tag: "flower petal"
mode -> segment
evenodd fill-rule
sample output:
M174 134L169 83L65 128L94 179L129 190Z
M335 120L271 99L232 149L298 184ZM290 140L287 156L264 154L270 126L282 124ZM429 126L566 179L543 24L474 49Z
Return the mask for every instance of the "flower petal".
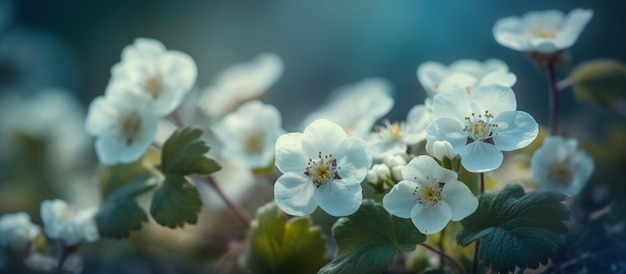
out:
M369 150L365 141L357 137L350 137L344 141L345 143L345 152L343 156L337 155L337 165L339 168L337 171L339 175L347 185L354 184L360 184L365 178L372 163L372 155Z
M314 200L322 209L330 215L339 217L342 216L347 216L352 214L357 211L361 204L362 200L362 189L360 184L352 185L337 183L333 182L328 182L321 185L314 193Z
M467 139L467 134L463 130L464 126L457 120L449 118L441 118L435 120L430 123L427 129L427 138L429 142L440 141L445 141L449 142L452 147L457 153L466 145Z
M436 62L428 61L430 62L425 62L420 65L417 70L417 77L419 81L426 91L429 96L434 96L437 92L437 88L436 88L439 83L447 74L448 69L443 64Z
M339 144L347 138L345 131L337 124L325 119L318 119L305 128L302 137L302 147L305 157L314 159L318 158L318 153L322 152L322 155L335 154Z
M572 10L567 16L559 33L555 39L555 43L557 48L561 49L565 49L571 47L575 43L578 38L580 34L593 16L593 11L590 9L579 9Z
M416 197L412 194L415 188L419 185L412 181L404 180L394 186L383 198L382 203L384 208L391 214L401 218L410 218L412 209L415 205L416 201Z
M500 19L495 23L492 31L495 39L500 44L504 46L515 50L522 51L526 51L530 49L530 46L525 36L521 32L522 24L521 20L517 17L512 16Z
M470 215L477 210L478 206L478 200L473 194L469 188L463 183L456 180L450 180L452 181L447 181L442 192L443 195L447 197L445 201L450 207L452 212L451 221L457 221L461 220Z
M435 206L423 206L419 204L411 209L411 217L412 221L421 233L426 234L432 234L440 232L447 225L450 220L452 215L450 207L446 203L442 203Z
M510 151L526 147L533 141L534 141L538 134L538 124L530 114L522 111L510 111L501 113L492 121L498 124L498 130L493 137L494 144L499 149L503 151Z
M467 145L460 151L461 157L461 163L469 172L488 172L497 169L502 164L503 158L502 152L494 145L478 141L472 143Z
M457 120L462 121L468 116L472 113L470 96L465 88L458 88L449 90L444 93L441 93L434 97L433 102L433 110L432 114L434 119L441 118L451 118Z
M474 94L472 102L479 106L481 112L484 111L489 111L489 113L497 117L501 112L516 110L516 100L515 95L513 91L510 87L495 84L493 85L485 86L481 86L477 88Z
M289 215L300 216L308 215L314 212L317 207L317 204L313 198L314 194L316 191L315 187L310 178L304 176L291 173L287 173L278 178L274 186L274 195L275 201L279 208Z
M279 137L276 142L275 149L275 166L283 173L287 173L291 172L296 173L304 173L307 164L306 159L303 155L302 146L302 133L288 133Z

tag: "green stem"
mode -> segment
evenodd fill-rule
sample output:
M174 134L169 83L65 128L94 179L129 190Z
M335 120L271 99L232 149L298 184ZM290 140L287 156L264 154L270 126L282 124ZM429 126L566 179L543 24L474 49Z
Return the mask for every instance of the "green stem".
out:
M447 254L441 250L439 250L429 245L424 243L420 243L420 245L438 254L442 257L448 260L452 266L458 270L458 273L463 274L465 274L465 272L461 265L455 260Z
M232 211L236 218L243 224L245 228L249 228L252 219L250 215L240 207L236 205L226 196L217 183L211 176L205 176L201 177L203 181L207 183L211 187L212 187L224 202L228 208Z
M473 261L472 272L473 274L477 274L478 273L479 263L479 255L480 243L480 239L478 239L475 244ZM484 194L485 186L485 181L484 172L480 172L482 173L479 173L480 187L480 195Z
M446 227L444 227L440 233L440 237L438 243L438 247L442 252L445 250L444 245L444 240ZM444 258L442 254L439 254L440 256L439 268L442 270L444 265Z
M556 135L558 132L558 97L559 89L557 85L555 74L555 58L547 61L546 68L548 75L548 77L550 92L550 135Z

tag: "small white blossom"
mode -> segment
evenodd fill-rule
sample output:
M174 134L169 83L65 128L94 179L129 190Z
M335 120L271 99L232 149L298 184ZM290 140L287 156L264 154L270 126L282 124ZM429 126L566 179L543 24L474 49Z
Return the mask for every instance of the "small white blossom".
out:
M394 105L394 100L391 96L391 85L388 81L377 78L368 78L348 86L341 87L334 91L328 99L328 103L314 111L305 118L301 124L301 128L307 125L318 119L326 119L336 123L346 130L349 136L355 136L364 137L368 135L376 121L388 113Z
M271 53L263 53L250 62L232 65L219 75L215 84L203 90L200 95L196 105L202 113L207 116L210 120L215 121L234 110L241 104L260 97L276 82L283 72L283 63L281 58L275 54Z
M495 24L493 28L493 34L497 42L505 47L524 52L530 52L551 53L569 48L574 44L585 27L593 15L593 11L589 9L583 9L579 8L573 10L567 15L558 10L551 10L527 12L521 17L512 16L499 19Z
M427 141L425 148L428 154L440 161L444 161L444 158L453 159L459 154L454 150L451 144L446 141L442 141L434 140L432 141Z
M27 249L30 245L40 233L40 227L32 223L29 215L23 211L18 213L11 213L0 216L0 257L2 253L2 249L7 248L19 252Z
M565 194L569 196L576 196L584 186L591 176L594 170L594 164L593 159L582 150L578 149L578 141L575 139L567 139L557 136L545 138L542 147L535 151L531 159L531 169L533 173L534 180L540 189L557 191Z
M157 40L146 38L137 38L132 45L126 46L123 51L121 61L113 66L111 81L122 82L135 87L124 90L125 92L134 93L144 98L149 109L159 117L168 115L178 107L185 96L195 83L197 75L196 64L188 54L173 50L167 50L163 44Z
M406 122L396 122L392 124L388 121L384 121L384 127L376 127L375 132L370 134L368 138L368 143L375 159L381 159L389 155L397 154L406 152L408 145L414 145L426 139L426 129L431 119L431 115L425 105L416 105L408 113Z
M383 197L383 207L390 213L401 218L410 218L419 231L425 234L433 234L442 230L450 220L455 221L461 220L473 213L478 208L478 200L466 185L457 180L457 174L438 165L434 159L429 156L421 155L410 161L402 170L402 175L404 179L394 186L389 193Z
M510 88L498 85L477 88L472 97L463 89L457 89L438 94L434 99L433 106L433 115L434 119L427 128L428 140L449 142L455 152L461 155L461 163L469 172L487 172L498 168L503 160L503 151L510 151L526 147L535 139L538 133L538 125L531 115L522 111L516 111L516 102L515 95Z
M389 167L385 164L374 164L370 170L368 172L366 177L367 181L372 183L376 183L380 180L387 180L389 179L391 175L391 171Z
M40 211L45 233L49 238L54 239L61 240L65 246L72 246L84 241L89 242L93 242L99 239L99 234L95 220L95 215L98 211L98 207L91 207L79 209L70 206L64 201L58 200L47 200L42 202Z
M281 126L281 117L279 112L274 106L265 104L256 100L246 103L239 107L236 111L225 116L212 130L223 145L221 152L223 158L233 158L238 159L244 162L251 168L263 168L268 166L272 163L274 156L274 147L279 136L285 133Z
M353 214L359 207L362 201L362 193L361 182L365 179L373 159L364 141L357 137L347 137L346 132L338 125L328 120L320 119L305 128L303 133L288 133L279 137L276 143L276 167L284 174L275 182L274 193L276 204L286 213L299 216L311 214L318 206L332 216L345 216Z
M109 83L107 90L107 95L95 98L90 105L88 114L85 125L87 132L91 135L97 138L95 145L97 155L100 161L106 165L111 165L121 163L128 163L139 159L146 151L152 143L156 131L158 118L146 107L141 104L141 98L129 95L125 96L119 95L125 90L133 87L119 82Z
M502 61L498 59L489 59L484 62L468 59L461 59L447 66L441 63L429 61L421 64L417 70L417 78L430 97L434 97L437 93L456 88L465 88L471 95L477 87L497 84L509 87L513 86L517 80L516 75L510 72L508 66Z

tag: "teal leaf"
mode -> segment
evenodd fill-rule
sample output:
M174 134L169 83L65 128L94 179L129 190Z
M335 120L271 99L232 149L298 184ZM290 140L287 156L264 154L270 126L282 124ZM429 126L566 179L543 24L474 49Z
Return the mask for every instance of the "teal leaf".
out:
M246 267L254 273L316 273L326 262L324 256L326 243L326 239L317 226L312 226L310 217L297 217L287 220L287 216L279 210L273 202L257 209L256 219L252 225L249 237L250 248L245 258Z
M509 272L514 270L516 266L520 268L537 268L541 264L547 263L549 258L555 256L555 249L564 242L560 235L567 232L567 226L563 223L569 219L569 210L561 203L566 197L562 194L555 192L535 192L525 193L522 187L517 184L507 186L499 192L485 193L479 197L479 206L476 212L461 221L463 229L457 236L457 240L461 245L466 246L477 240L481 240L479 256L484 265L497 272Z
M626 66L619 61L608 59L600 59L586 62L574 68L570 76L574 92L577 98L593 105L609 107L613 108L617 106L626 99L626 90L623 88L626 87Z
M364 200L358 211L350 216L340 218L332 228L333 237L337 243L338 249L335 259L321 269L319 273L380 273L390 267L398 250L405 251L415 250L417 244L425 241L426 236L418 231L410 219L403 219L390 215L381 205L370 200Z
M121 188L129 184L148 179L153 178L152 172L144 167L141 158L140 160L126 164L121 164L110 166L101 166L98 172L98 176L100 184L100 188L103 199L107 199L111 195Z
M209 148L201 138L203 130L188 127L177 131L172 134L165 143L162 150L162 157L160 169L164 174L177 174L181 175L200 174L207 175L215 172L221 169L221 166L214 160L203 155L209 151Z
M126 185L113 193L101 206L95 217L96 222L100 236L110 238L121 239L129 236L131 230L140 230L143 223L148 221L147 215L144 209L136 202L135 197L150 190L156 186L156 181L149 178L140 178Z
M181 175L168 174L162 185L154 192L150 209L150 213L153 218L158 224L172 228L182 227L188 224L196 224L198 219L198 214L201 209L202 205L198 190Z

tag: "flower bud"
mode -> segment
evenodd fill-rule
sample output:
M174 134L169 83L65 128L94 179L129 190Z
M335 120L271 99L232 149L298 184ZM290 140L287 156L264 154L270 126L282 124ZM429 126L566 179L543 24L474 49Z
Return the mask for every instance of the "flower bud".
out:
M435 158L440 161L444 161L445 157L451 160L455 158L458 154L454 150L449 142L445 141L435 141L433 142L427 142L426 147L425 147L428 153Z
M401 172L404 167L404 165L396 165L391 168L391 172L393 177L396 181L400 181L403 180L403 177Z
M407 164L407 160L405 156L406 155L398 154L393 154L395 155L390 155L384 158L383 163L387 165L389 167L393 167L398 165L402 165L403 166Z

